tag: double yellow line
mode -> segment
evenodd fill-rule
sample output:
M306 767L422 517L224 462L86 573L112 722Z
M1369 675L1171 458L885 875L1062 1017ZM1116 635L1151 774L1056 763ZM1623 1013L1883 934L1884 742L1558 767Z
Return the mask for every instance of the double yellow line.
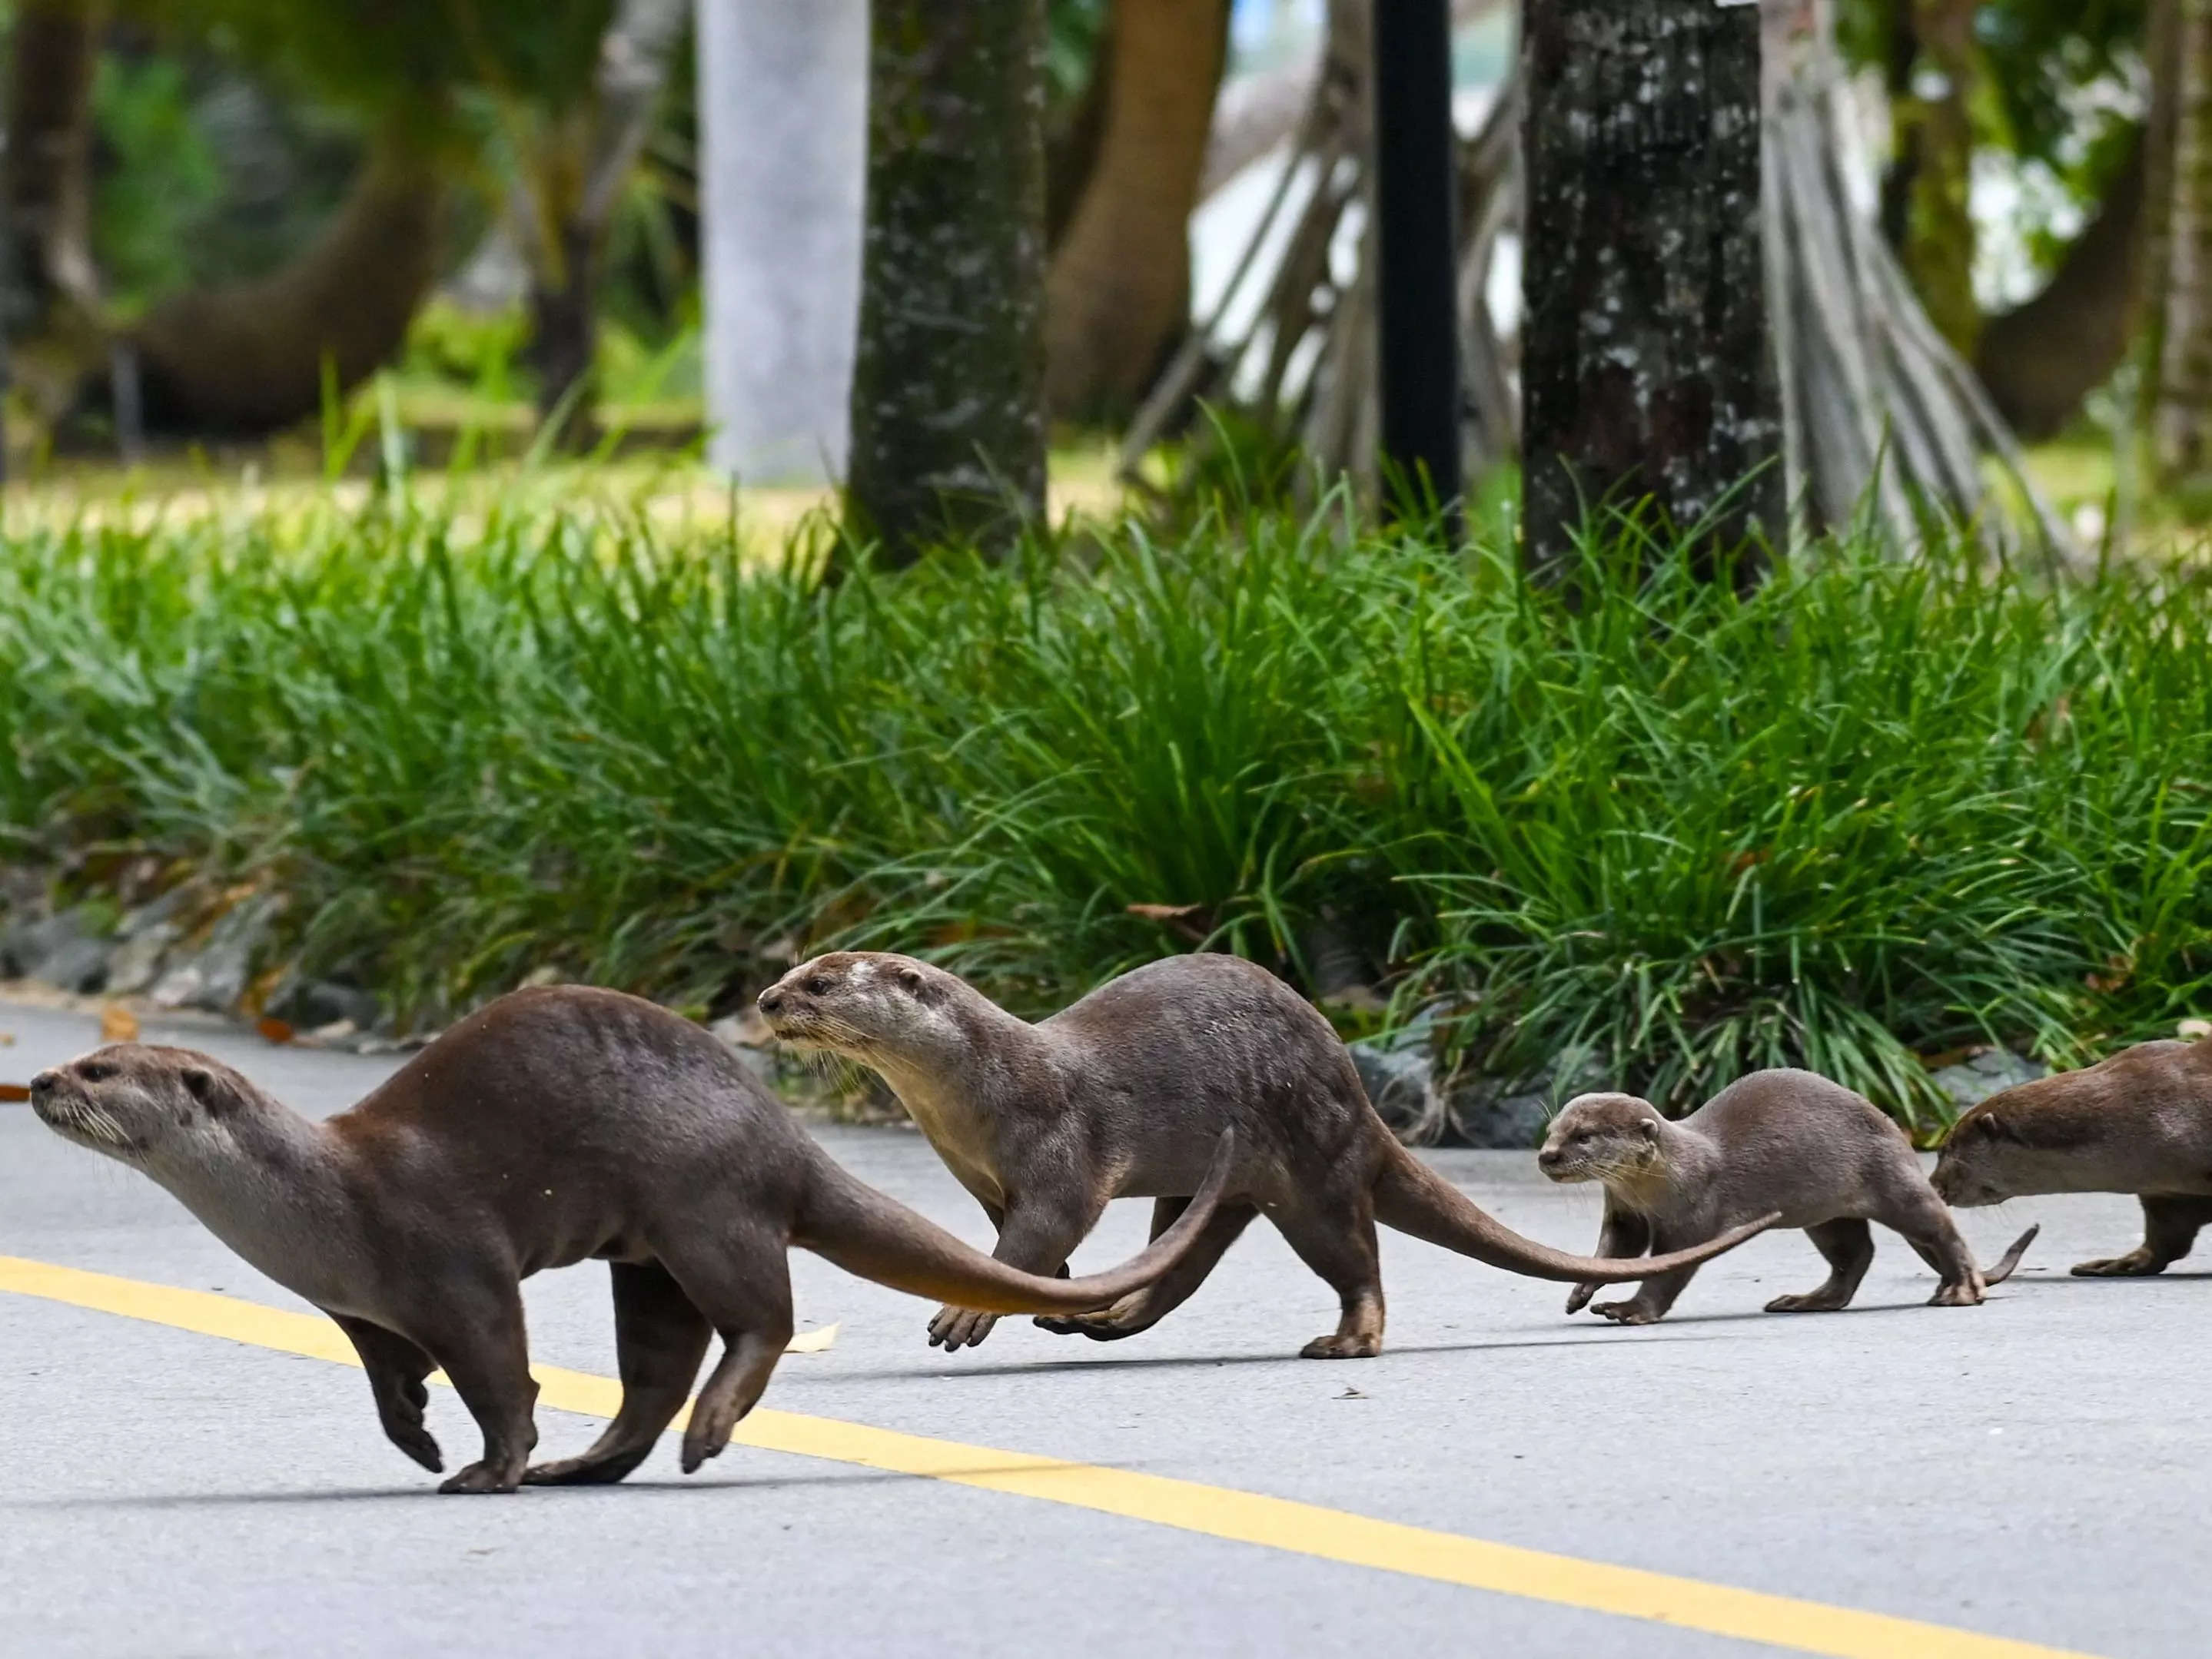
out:
M739 1426L736 1443L1050 1502L1327 1560L1840 1659L2087 1659L2087 1656L1966 1631L1523 1548L1194 1482L899 1433L847 1421L762 1409ZM0 1255L0 1290L319 1360L357 1366L352 1346L331 1321L226 1297ZM612 1378L540 1365L541 1404L583 1415L611 1418L619 1405L620 1384Z

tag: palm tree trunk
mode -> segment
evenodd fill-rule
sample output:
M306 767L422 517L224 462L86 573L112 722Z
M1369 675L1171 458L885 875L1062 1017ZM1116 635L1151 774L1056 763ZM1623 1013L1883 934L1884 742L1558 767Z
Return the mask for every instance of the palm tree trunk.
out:
M974 0L953 8L928 0L876 0L872 8L868 158L860 313L852 394L848 507L858 530L876 538L886 562L909 562L933 543L950 538L1003 546L1022 521L1042 516L1047 437L1042 402L1044 0Z
M1084 418L1125 413L1146 387L1188 317L1190 273L1188 228L1206 161L1213 107L1226 59L1228 12L1226 0L1115 0L1107 39L1112 56L1106 70L1103 125L1095 166L1052 259L1046 286L1046 396L1054 414Z
M2204 472L2212 460L2206 424L2212 417L2212 0L2171 0L2172 148L2170 163L2162 170L2167 186L2162 209L2163 283L2160 302L2160 341L2153 434L2160 471L2171 480Z

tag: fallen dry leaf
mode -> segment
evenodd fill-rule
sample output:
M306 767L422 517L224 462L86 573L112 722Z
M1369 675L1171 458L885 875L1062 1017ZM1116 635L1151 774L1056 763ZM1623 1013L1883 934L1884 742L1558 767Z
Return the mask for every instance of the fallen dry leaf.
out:
M833 1347L841 1324L834 1322L817 1329L796 1334L788 1340L785 1352L789 1353L808 1353L825 1352Z
M256 1030L264 1039L272 1044L280 1046L293 1042L296 1034L294 1027L287 1022L270 1017L264 1017L257 1022Z
M2212 1020L2198 1018L2183 1018L2177 1026L2177 1034L2180 1038L2192 1040L2212 1036Z
M118 1005L111 1004L103 1007L100 1016L100 1034L103 1041L108 1042L131 1042L137 1040L141 1030L139 1019L129 1010Z
M30 1098L30 1091L27 1086L14 1084L0 1084L0 1102L16 1103L27 1102Z
M16 1041L15 1035L10 1032L0 1031L0 1048L10 1048L14 1046Z
M1143 919L1162 921L1178 920L1192 915L1201 908L1196 904L1170 905L1167 904L1136 902L1125 905L1127 913Z

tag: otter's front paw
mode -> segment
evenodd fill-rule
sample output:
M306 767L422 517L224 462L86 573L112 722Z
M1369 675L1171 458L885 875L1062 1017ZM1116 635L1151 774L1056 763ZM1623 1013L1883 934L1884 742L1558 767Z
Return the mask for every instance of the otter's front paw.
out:
M973 1347L981 1345L998 1319L995 1315L957 1308L948 1304L941 1308L928 1327L929 1345L941 1347L949 1352L964 1346Z
M1578 1283L1570 1291L1565 1301L1565 1312L1571 1316L1578 1312L1588 1304L1601 1286L1597 1282Z

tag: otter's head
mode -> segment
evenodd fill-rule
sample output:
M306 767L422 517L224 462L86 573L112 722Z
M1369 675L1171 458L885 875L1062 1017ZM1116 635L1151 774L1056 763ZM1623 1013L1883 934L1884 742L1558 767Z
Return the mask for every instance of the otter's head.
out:
M211 1141L228 1142L236 1117L252 1109L259 1097L238 1073L207 1055L188 1050L135 1044L105 1047L34 1077L30 1085L32 1109L43 1122L65 1138L136 1167L151 1169L175 1161L191 1161L195 1150Z
M966 988L955 976L916 959L892 953L840 951L825 954L798 965L759 996L758 1006L777 1039L800 1048L825 1050L862 1062L927 1051L961 1035L955 1011L956 994Z
M2021 1127L2021 1102L2007 1099L2017 1091L2007 1090L1979 1103L1960 1118L1946 1140L1929 1181L1944 1202L1957 1208L1993 1206L2022 1194L2050 1190L2037 1179L2033 1169L2042 1148Z
M1553 1181L1565 1183L1594 1181L1632 1183L1650 1176L1659 1165L1663 1122L1656 1109L1648 1101L1622 1093L1603 1092L1581 1095L1570 1101L1552 1121L1546 1142L1538 1155L1539 1167Z

